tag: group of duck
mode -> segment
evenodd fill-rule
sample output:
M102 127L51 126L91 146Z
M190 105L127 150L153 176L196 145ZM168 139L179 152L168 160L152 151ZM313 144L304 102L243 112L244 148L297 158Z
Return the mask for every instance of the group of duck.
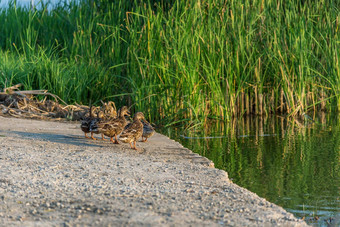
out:
M134 121L130 122L125 118L130 116L129 110L127 106L124 106L118 110L118 115L115 106L116 105L112 102L105 103L99 108L91 106L89 110L85 117L81 122L81 129L85 134L85 138L91 138L96 141L94 134L101 134L101 139L105 141L104 135L110 138L110 140L115 144L119 144L119 140L125 143L129 143L131 148L137 150L136 143L137 140L142 137L142 141L146 142L148 138L152 136L155 131L151 124L145 120L143 112L138 112L134 114L133 120ZM91 133L91 137L87 137L87 133ZM113 141L113 137L115 138Z

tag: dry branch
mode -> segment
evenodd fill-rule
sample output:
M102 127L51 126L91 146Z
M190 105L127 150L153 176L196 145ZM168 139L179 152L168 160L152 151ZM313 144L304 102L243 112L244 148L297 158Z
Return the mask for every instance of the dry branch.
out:
M25 90L21 91L17 89L22 85L18 84L13 86L5 88L0 93L0 115L8 115L16 117L31 118L37 119L52 120L59 120L64 119L75 120L79 120L83 119L88 112L89 108L88 106L80 105L69 105L59 97L56 95L51 93L46 90ZM46 96L43 100L40 100L36 97L41 95ZM48 96L52 97L54 101L47 99Z

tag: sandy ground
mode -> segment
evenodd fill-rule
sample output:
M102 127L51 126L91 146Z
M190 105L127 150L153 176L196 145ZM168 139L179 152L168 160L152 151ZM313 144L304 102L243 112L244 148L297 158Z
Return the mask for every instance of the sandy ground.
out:
M213 168L211 161L192 152L176 142L160 134L156 134L146 143L138 143L139 151L131 150L128 144L115 145L108 141L95 141L84 138L79 124L41 121L0 117L0 226L110 226L306 226L305 222L297 219L282 208L269 202L253 193L234 184L229 180L226 172Z

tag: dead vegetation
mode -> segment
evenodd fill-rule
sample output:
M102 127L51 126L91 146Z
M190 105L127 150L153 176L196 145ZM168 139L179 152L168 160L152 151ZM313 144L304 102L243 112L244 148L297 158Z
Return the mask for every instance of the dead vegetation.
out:
M22 84L17 84L17 85L0 90L0 115L5 116L10 116L19 118L23 118L47 120L52 120L56 121L65 120L69 120L78 121L84 119L87 115L89 111L89 107L84 105L74 104L76 105L69 105L56 95L50 93L46 90L19 90ZM114 103L111 102L107 103L103 103L102 108L95 107L98 112L100 108L103 112L115 112L116 110Z

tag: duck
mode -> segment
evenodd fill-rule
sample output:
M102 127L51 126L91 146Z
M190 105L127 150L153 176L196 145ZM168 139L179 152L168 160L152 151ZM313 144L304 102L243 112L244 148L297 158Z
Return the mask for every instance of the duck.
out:
M113 119L117 117L116 107L114 102L112 101L110 101L106 103L102 102L103 104L101 108L104 114L104 118L108 120L111 119Z
M84 133L85 134L85 138L91 138L87 136L87 133L90 133L90 125L92 121L94 118L94 114L95 108L92 107L94 106L90 106L89 113L88 112L85 116L85 120L84 118L81 122L81 129Z
M103 133L98 126L98 124L104 120L104 113L103 111L99 111L97 114L97 118L93 118L91 122L90 123L89 130L91 133L91 137L93 140L97 140L98 139L94 138L93 134L95 133L96 134L101 134L101 138L102 140L106 140Z
M148 138L149 138L154 135L155 131L153 127L150 123L145 120L143 120L143 127L142 142L146 142Z
M133 121L130 126L123 131L119 138L122 142L127 143L129 143L131 148L135 150L138 150L136 146L136 142L143 134L143 124L141 121L141 120L145 120L144 115L142 112L137 112L134 116ZM132 143L134 144L132 147Z
M108 120L108 121L101 122L97 124L98 126L98 130L100 130L106 136L110 137L110 141L114 143L115 144L119 144L117 137L123 131L125 126L126 126L127 122L125 118L125 116L130 116L129 110L128 110L127 106L123 106L118 112L119 112L119 114L117 118ZM115 141L113 141L113 137L115 137Z

